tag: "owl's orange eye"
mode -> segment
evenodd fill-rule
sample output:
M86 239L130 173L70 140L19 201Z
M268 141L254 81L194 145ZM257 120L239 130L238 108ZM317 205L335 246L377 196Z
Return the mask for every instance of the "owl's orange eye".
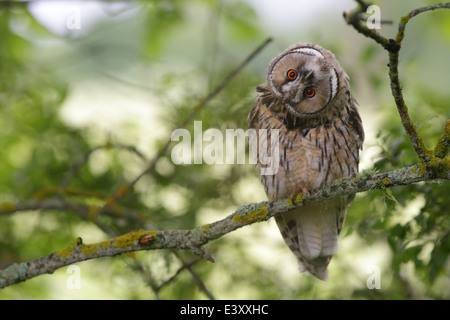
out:
M291 69L287 71L286 75L289 80L294 80L296 79L298 75L296 71L292 69Z
M309 98L311 98L315 96L315 90L312 88L306 88L304 92L305 96Z

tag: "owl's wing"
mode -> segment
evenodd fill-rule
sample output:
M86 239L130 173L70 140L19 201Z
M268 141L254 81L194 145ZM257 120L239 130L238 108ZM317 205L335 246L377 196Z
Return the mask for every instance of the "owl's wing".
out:
M338 246L338 237L344 223L347 210L347 198L338 198L315 205L298 208L289 212L276 216L276 221L284 240L299 262L300 271L313 275L318 278L325 281L328 279L328 274L327 267L332 257L336 253Z

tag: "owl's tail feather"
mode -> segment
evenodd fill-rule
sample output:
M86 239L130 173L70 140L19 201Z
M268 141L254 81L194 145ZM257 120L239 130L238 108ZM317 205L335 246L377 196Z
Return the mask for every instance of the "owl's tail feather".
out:
M307 275L312 275L321 280L326 281L328 280L328 272L327 267L329 263L331 260L331 256L327 256L325 257L320 257L315 259L309 260L302 259L301 257L297 257L299 262L299 268L300 272L304 272Z
M299 265L300 271L314 276L324 281L328 280L328 274L327 267L332 257L336 252L338 247L338 237L346 212L346 208L332 201L315 205L299 208L276 217L277 224L286 243L297 258Z

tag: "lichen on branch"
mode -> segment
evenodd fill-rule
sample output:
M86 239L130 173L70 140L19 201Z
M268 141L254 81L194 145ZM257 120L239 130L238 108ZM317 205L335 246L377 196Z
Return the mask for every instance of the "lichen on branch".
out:
M5 269L0 271L0 288L4 287L44 274L53 272L57 269L71 264L87 260L113 256L127 252L162 249L173 249L186 250L203 258L212 261L214 260L203 247L206 244L244 226L268 220L276 215L292 210L297 207L316 203L337 197L363 192L437 179L450 179L450 156L433 163L435 170L428 170L423 163L387 172L351 179L343 179L296 199L283 199L271 202L252 203L240 207L232 214L218 221L189 230L166 230L158 231L138 230L94 244L84 244L81 238L75 239L73 243L67 247L46 256L24 263L14 264ZM8 204L7 208L10 212L14 208ZM28 205L27 210L32 209ZM21 207L16 205L16 209Z
M413 10L409 14L402 17L398 25L398 30L395 39L384 37L374 29L369 29L367 25L361 20L361 15L365 13L369 5L366 1L358 0L359 6L348 13L344 13L344 17L348 24L352 25L357 31L367 37L372 39L382 46L388 52L389 60L388 66L389 68L389 77L391 84L392 95L396 104L401 120L403 126L419 159L425 163L433 162L433 157L437 157L441 158L446 155L438 150L438 153L426 147L423 139L418 132L409 114L407 105L403 96L398 67L399 61L399 55L403 40L405 36L405 32L406 24L414 17L421 13L437 9L450 8L450 3L441 3L420 8Z
M74 263L136 251L167 249L186 250L204 259L214 261L204 246L210 242L220 238L237 229L270 219L275 216L289 211L301 206L317 203L337 197L420 182L439 179L450 180L450 157L447 156L450 138L450 120L447 120L444 133L440 137L434 149L427 148L410 117L402 92L398 68L399 54L405 34L405 28L410 19L423 12L443 8L450 8L450 3L433 5L414 10L400 20L397 34L394 39L385 37L362 22L362 15L370 5L363 0L355 0L359 5L344 16L348 24L352 25L357 31L381 45L388 52L389 62L389 75L392 93L404 128L420 160L417 164L388 172L373 174L356 178L339 180L332 184L306 194L301 194L294 199L283 199L271 202L267 201L243 205L230 215L220 220L188 230L140 230L131 232L92 244L85 244L79 236L70 245L46 256L26 262L13 264L0 271L0 289L46 273L51 273L60 268ZM167 151L171 142L167 142L148 165L146 169L131 182L121 185L111 197L106 200L104 206L93 206L64 199L65 195L75 193L67 187L71 179L94 151L114 146L110 143L91 150L78 161L68 173L57 193L58 198L48 198L48 190L37 198L19 203L6 202L0 205L0 215L11 214L15 212L33 210L55 210L75 212L87 220L93 220L100 213L108 212L132 220L138 220L137 214L118 205L119 200L129 193L134 191L134 185L145 175L153 172L157 162ZM189 120L228 84L252 58L262 50L271 40L269 38L227 76L222 82L194 107L191 114L185 121ZM140 156L136 150L127 146L115 146L120 148L124 148ZM77 196L89 195L89 193L75 192Z

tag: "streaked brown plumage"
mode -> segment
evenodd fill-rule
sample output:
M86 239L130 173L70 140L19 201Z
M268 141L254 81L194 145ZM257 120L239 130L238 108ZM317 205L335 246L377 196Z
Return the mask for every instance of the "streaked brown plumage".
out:
M338 179L356 176L358 172L359 154L364 138L364 133L355 100L350 92L349 78L331 52L317 45L300 43L288 48L273 59L268 68L267 83L257 87L258 95L255 105L249 115L249 126L257 130L268 129L269 134L265 142L270 149L270 129L279 129L279 170L273 175L262 174L264 165L258 160L257 166L260 170L262 182L269 200L277 200L319 188ZM299 208L276 217L277 224L286 243L297 258L301 272L305 272L325 281L328 277L327 265L337 250L339 234L343 226L348 206L354 197L345 197L330 200L314 205Z

